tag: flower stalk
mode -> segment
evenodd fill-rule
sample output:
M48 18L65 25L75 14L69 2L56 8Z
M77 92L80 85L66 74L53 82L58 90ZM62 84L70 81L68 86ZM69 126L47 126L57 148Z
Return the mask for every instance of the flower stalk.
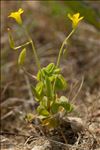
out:
M57 62L56 66L59 67L61 57L63 50L64 46L67 42L68 40L72 35L75 31L75 29L73 29L70 33L65 39L63 42L59 51Z
M22 26L25 31L27 37L29 41L29 42L31 45L34 55L36 64L39 70L41 70L40 62L35 48L33 41L27 30L24 26Z

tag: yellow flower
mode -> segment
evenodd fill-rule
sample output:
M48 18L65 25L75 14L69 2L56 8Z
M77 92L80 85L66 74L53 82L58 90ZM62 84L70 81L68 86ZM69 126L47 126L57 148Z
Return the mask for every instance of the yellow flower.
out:
M18 24L22 24L22 20L21 15L24 11L24 10L20 8L17 12L12 12L8 17L14 18Z
M69 19L72 20L72 27L75 28L76 28L78 24L84 17L80 17L80 13L77 13L73 15L68 14Z

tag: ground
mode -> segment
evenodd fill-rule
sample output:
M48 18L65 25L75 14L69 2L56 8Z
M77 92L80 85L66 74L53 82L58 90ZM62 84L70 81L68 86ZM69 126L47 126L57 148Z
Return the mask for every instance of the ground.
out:
M34 97L30 94L29 82L34 83L33 79L29 78L21 71L17 65L17 58L19 52L11 50L8 40L7 27L11 27L13 31L13 35L17 45L26 41L23 31L19 28L13 20L9 20L7 16L8 16L11 11L16 10L20 7L24 8L23 20L29 31L35 43L40 60L42 66L46 66L50 62L56 62L57 57L60 46L66 35L70 32L71 28L70 22L68 21L67 16L62 10L66 8L65 5L61 7L55 3L48 3L36 1L24 1L23 3L20 1L16 2L10 1L9 4L2 0L1 19L1 34L2 32L1 41L1 106L2 109L1 114L1 149L4 150L22 150L38 150L42 150L48 149L53 150L57 149L59 150L63 149L75 150L73 149L82 150L100 150L100 74L100 54L99 50L100 44L100 30L93 25L84 20L80 24L76 32L69 42L67 47L67 51L64 55L62 59L61 64L62 72L68 82L68 90L64 93L71 101L77 92L83 80L82 87L77 97L72 102L75 106L74 111L68 117L73 117L76 121L75 126L78 121L77 118L81 120L84 125L84 130L78 133L78 137L74 144L60 142L55 139L50 139L50 136L42 135L39 134L32 124L28 124L24 119L26 114L34 112L34 104L35 106ZM30 73L34 75L37 71L37 67L34 65L34 57L32 57L31 47L28 47L28 52L26 61L25 66ZM88 5L95 10L100 13L98 8L99 2L94 3L92 2ZM72 125L72 120L69 124ZM64 133L68 131L65 127L66 131Z

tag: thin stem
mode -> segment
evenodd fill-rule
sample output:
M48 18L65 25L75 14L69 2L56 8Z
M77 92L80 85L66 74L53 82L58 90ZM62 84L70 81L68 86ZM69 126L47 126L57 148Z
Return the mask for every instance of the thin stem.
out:
M31 41L31 44L35 58L35 60L39 70L41 70L40 63L40 62L37 55L33 41L31 39L30 43Z
M56 66L58 67L60 63L61 53L62 55L63 48L67 41L71 36L74 32L75 30L74 28L70 33L65 39L62 44L59 52L57 62Z
M25 47L30 44L30 42L26 42L26 43L19 46L12 48L15 50L19 49L23 47Z
M50 111L50 100L49 98L47 103L48 111L49 113Z
M55 87L57 76L56 76L54 81L53 88L54 100L55 102Z
M36 63L39 70L41 70L39 58L38 58L37 54L33 41L26 28L23 26L23 27L25 31L29 41L31 44L32 48L35 58Z
M82 80L80 86L75 96L72 98L71 102L73 102L76 98L81 90L81 89L83 85L84 80L84 76L83 75Z
M32 90L31 89L31 85L28 77L25 73L24 75L27 86L27 88L29 93L30 101L31 99L34 103L35 105L35 102L33 98Z
M32 79L36 80L37 82L37 77L36 76L31 74L32 73L27 72L27 71L23 66L22 69L26 75L27 75Z

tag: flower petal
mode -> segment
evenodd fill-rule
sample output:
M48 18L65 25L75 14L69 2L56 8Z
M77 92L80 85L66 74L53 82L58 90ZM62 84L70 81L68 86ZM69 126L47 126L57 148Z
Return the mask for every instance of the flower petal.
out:
M85 17L81 17L80 16L79 21L83 19Z
M22 23L21 15L24 11L21 7L18 11L14 12L11 13L8 17L14 18L15 19L17 23L21 25Z
M22 14L24 11L21 7L18 11L19 14Z
M71 14L68 14L68 18L73 21L73 16L72 18Z
M80 15L81 14L77 13L72 16L78 19Z
M71 21L72 19L72 27L75 28L76 28L80 20L81 20L85 17L79 17L80 15L80 13L75 13L77 14L73 14L72 17L69 13L68 16Z

